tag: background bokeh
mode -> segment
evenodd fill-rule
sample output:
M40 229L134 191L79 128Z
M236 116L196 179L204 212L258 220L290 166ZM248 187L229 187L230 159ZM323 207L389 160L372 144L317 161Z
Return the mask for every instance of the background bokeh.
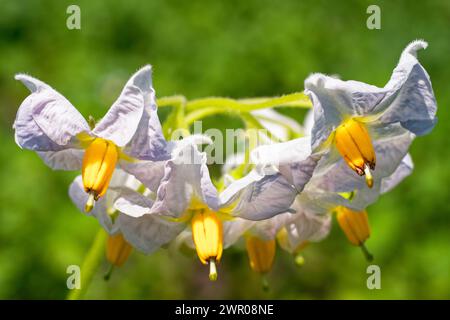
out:
M18 107L28 93L25 87L12 78L16 72L25 72L44 80L66 96L86 116L101 117L118 95L129 75L146 63L154 65L154 84L158 96L185 94L189 99L207 96L229 96L234 98L278 95L302 90L305 77L312 72L338 74L344 79L355 79L381 86L388 80L402 50L412 39L423 38L429 42L429 49L419 52L421 61L431 76L439 107L439 122L431 134L416 140L411 149L415 165L415 172L392 192L382 197L369 211L373 234L368 244L382 270L382 290L366 289L366 263L359 249L350 246L335 222L331 234L324 242L310 246L305 252L306 264L298 270L291 256L279 249L273 271L268 277L272 289L267 293L261 290L260 278L249 269L245 252L239 246L225 252L217 283L209 283L206 270L197 259L162 249L150 257L134 252L124 267L116 271L109 283L102 280L107 264L101 265L85 297L94 299L203 298L273 298L277 299L358 298L379 299L450 298L450 239L449 226L450 152L449 143L450 121L449 59L450 47L450 2L445 0L415 1L277 1L261 0L197 1L135 0L113 1L77 1L1 0L0 20L0 298L64 298L66 294L66 267L71 264L80 264L98 228L97 221L78 212L67 197L68 186L77 172L51 172L33 152L20 150L14 142L12 124ZM366 29L366 9L369 4L378 4L382 11L382 30ZM81 6L82 30L68 30L66 8L74 2ZM240 126L240 120L230 117L221 116L206 122L222 128Z

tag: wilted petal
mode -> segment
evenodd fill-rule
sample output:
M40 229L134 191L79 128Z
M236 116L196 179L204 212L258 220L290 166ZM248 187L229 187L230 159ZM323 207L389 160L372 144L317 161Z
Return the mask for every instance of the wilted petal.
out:
M253 170L246 176L232 183L221 193L220 197L222 206L231 206L233 215L250 220L260 220L267 219L281 213L288 211L297 194L296 188L285 179L279 172L271 175L262 175Z
M32 93L24 100L19 109L13 126L15 130L15 139L17 144L23 148L30 149L36 151L59 151L71 145L75 140L77 134L90 131L88 124L82 116L71 104L68 100L48 85L30 76L19 74L14 78L23 82Z
M160 183L157 193L157 198L151 212L176 217L181 216L187 208L192 198L196 197L211 208L213 210L217 210L219 206L219 202L216 189L212 183L206 163L207 159L205 153L199 151L196 146L189 144L175 150L173 158L165 163L165 173Z
M155 251L162 246L168 243L176 237L186 226L185 224L168 221L161 217L147 214L138 218L134 218L125 214L121 214L118 219L120 224L121 231L128 242L133 246L144 253L149 254Z
M100 122L96 126L93 131L93 134L104 139L113 141L118 147L124 147L132 139L136 132L139 124L143 116L146 96L152 90L151 83L151 66L145 66L133 75L127 82L120 95Z
M65 170L69 171L76 170L80 170L82 166L82 162L84 153L84 150L71 148L72 149L66 149L59 151L36 152L42 158L46 165L55 170Z

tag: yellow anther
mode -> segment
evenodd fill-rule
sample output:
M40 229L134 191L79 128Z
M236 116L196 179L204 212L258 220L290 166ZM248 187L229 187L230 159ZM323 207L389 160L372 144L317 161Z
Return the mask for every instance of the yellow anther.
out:
M106 252L106 256L108 261L114 266L119 267L123 265L127 260L132 250L132 246L126 241L121 233L114 235L109 237L107 241Z
M82 167L82 176L84 188L89 195L88 203L86 205L86 211L91 210L93 206L92 197L95 201L105 194L114 171L119 155L117 147L112 142L97 138L90 143L85 152Z
M360 176L366 175L366 182L369 187L373 187L373 179L370 170L374 170L376 161L375 153L369 133L363 123L355 119L352 118L342 123L335 131L335 144L339 152L349 166Z
M360 246L364 254L369 262L373 259L372 255L368 252L366 247L365 247L364 243L370 236L370 229L367 212L365 210L359 212L351 210L342 206L337 208L336 213L337 220L339 225L343 231L347 238L351 244L356 246Z
M275 239L267 240L260 239L259 237L250 235L246 239L246 246L250 264L250 266L255 272L262 273L266 273L271 270L275 255L276 249L276 243Z
M216 263L220 261L223 249L223 227L221 221L214 212L208 209L199 209L193 216L191 220L192 235L198 257L203 264L210 263L210 279L213 280L217 279Z

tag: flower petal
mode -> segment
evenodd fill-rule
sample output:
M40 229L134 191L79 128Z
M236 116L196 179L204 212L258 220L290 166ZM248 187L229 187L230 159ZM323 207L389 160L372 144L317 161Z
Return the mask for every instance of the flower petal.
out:
M133 190L125 188L121 188L120 192L118 197L114 203L114 208L126 215L132 217L137 218L150 213L150 210L153 204L153 201L147 197Z
M90 213L87 213L88 216L94 216L99 222L106 231L110 234L116 233L119 229L119 225L117 221L113 223L111 217L108 213L107 197L110 192L108 189L106 196L99 199L96 203L93 209ZM88 194L84 190L81 174L75 178L69 188L69 196L80 211L86 214L84 210L85 205L88 199Z
M164 169L165 163L162 161L155 162L149 161L143 161L131 162L124 160L120 160L119 164L122 169L132 175L138 180L144 184L147 188L153 192L156 192L161 180L164 175Z
M390 191L394 188L405 178L411 174L414 166L412 160L411 155L407 154L392 175L387 177L382 180L381 187L381 193L386 193Z
M20 147L36 151L59 151L69 146L73 146L73 143L77 134L90 131L88 124L82 116L71 104L68 100L48 85L30 76L19 74L14 78L23 82L32 93L24 100L19 108L13 127L15 130L15 138L16 142Z
M225 249L235 244L243 234L253 226L257 222L239 218L235 218L232 220L223 222L223 246Z
M172 159L166 162L165 167L165 172L157 192L157 198L151 212L174 217L179 217L184 213L190 203L192 197L197 197L212 209L216 211L219 206L219 202L216 189L212 183L206 163L207 159L205 153L198 150L197 147L191 144L182 144L182 148L176 148Z
M315 151L329 136L346 117L357 116L373 116L368 120L373 119L385 124L398 123L416 135L421 135L429 132L436 122L436 102L428 74L418 61L416 57L416 51L421 48L426 48L427 44L423 41L413 41L402 53L399 64L395 69L389 82L382 88L355 81L344 81L320 74L313 74L305 80L305 91L313 101L315 122L312 131L312 146Z
M118 219L121 227L121 231L128 242L133 246L144 253L149 254L157 250L157 249L173 240L179 233L185 229L186 225L182 223L170 222L161 217L149 214L136 218L123 214L121 214Z
M293 185L287 181L283 174L277 173L270 175L260 175L257 171L253 170L246 176L230 184L220 195L221 203L223 207L232 207L232 214L239 217L250 220L262 220L267 219L281 213L288 211L298 192Z
M42 158L46 165L55 170L67 170L65 171L80 170L81 168L84 154L84 150L71 148L70 149L66 149L59 151L36 152Z
M122 147L129 143L135 134L143 116L146 96L147 97L153 89L151 85L151 66L145 66L134 74L127 82L120 95L100 122L96 126L93 131L93 134L104 139L113 141L117 146Z
M432 130L437 121L436 117L437 105L429 75L419 62L417 58L417 51L426 48L428 44L421 40L415 40L406 47L401 56L398 64L394 71L390 80L385 88L395 92L390 98L390 105L380 119L381 122L387 124L399 122L406 129L417 135L424 135Z

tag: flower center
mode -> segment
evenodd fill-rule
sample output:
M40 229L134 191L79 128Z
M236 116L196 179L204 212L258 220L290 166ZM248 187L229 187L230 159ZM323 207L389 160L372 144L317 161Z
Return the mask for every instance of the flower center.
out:
M266 273L271 270L275 255L276 249L276 244L275 239L267 240L260 239L259 237L254 236L250 236L246 237L246 246L250 264L251 269L256 272L261 273Z
M192 234L198 257L204 265L205 264L210 263L210 273L209 278L213 281L217 279L216 262L220 261L223 249L223 227L221 221L214 212L208 209L198 209L194 214L191 221Z
M356 246L360 246L367 259L367 260L371 261L373 258L364 246L364 242L370 237L370 229L367 212L365 210L363 211L357 212L342 206L341 206L336 209L336 215L338 223L340 227L343 231L350 243Z
M82 176L84 188L89 195L89 196L85 209L87 212L91 211L94 205L94 201L97 201L100 197L104 195L107 189L117 162L119 153L116 146L111 142L100 138L96 138L90 143L85 152L82 165Z
M349 119L342 123L335 131L335 144L339 152L349 166L360 176L365 175L367 185L371 188L373 185L373 178L370 170L374 170L376 161L375 158L375 153L370 136L364 124L354 119Z

